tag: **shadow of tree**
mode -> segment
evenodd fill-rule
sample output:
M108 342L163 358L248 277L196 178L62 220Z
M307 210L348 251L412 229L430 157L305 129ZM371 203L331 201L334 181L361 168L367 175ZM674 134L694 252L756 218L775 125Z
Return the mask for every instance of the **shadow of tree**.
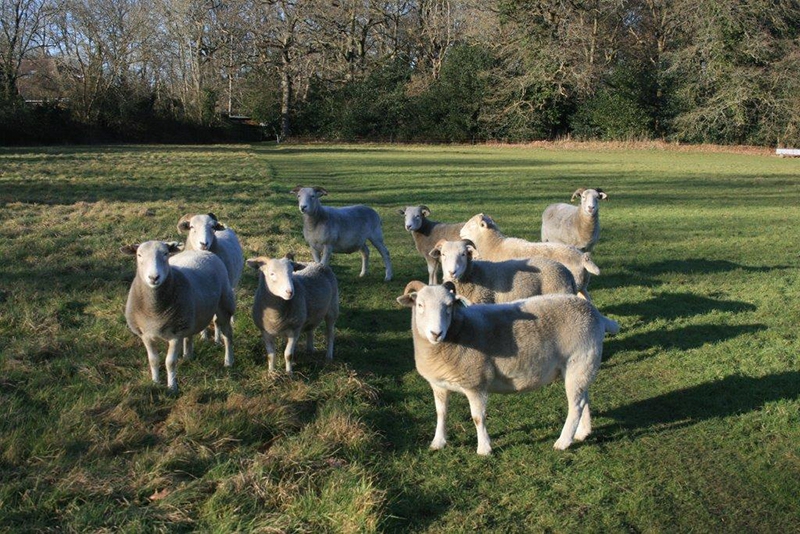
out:
M600 428L598 434L605 435L620 433L638 435L688 426L705 420L740 415L760 409L767 403L785 399L793 400L800 396L800 372L795 371L781 373L759 377L732 375L717 381L709 382L678 390L599 413L599 417L606 417L616 420L611 424Z

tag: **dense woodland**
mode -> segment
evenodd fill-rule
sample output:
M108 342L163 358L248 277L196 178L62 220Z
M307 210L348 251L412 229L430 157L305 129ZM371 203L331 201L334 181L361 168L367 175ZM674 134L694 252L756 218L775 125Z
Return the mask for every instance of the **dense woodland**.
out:
M569 136L580 139L657 139L690 142L800 146L800 0L205 0L0 0L0 143L97 142L183 142L301 138L384 141L463 142L487 141L520 142Z

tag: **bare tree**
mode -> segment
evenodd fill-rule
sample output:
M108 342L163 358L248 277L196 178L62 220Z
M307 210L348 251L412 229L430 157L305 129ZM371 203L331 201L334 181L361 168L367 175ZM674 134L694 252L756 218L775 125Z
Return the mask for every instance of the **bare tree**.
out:
M45 46L45 30L53 7L48 0L1 0L0 5L0 100L4 102L12 102L18 98L18 91L17 82L21 74L21 67L24 59L35 50Z

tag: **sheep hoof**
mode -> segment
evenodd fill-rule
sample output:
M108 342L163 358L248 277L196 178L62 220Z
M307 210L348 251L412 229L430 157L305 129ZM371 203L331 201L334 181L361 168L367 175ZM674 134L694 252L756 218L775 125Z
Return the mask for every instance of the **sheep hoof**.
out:
M572 441L570 440L563 439L559 439L554 445L554 449L559 450L565 450L571 445Z
M446 443L446 440L442 439L443 440L433 440L431 443L429 448L432 450L440 450L445 447Z
M582 429L579 428L576 433L574 437L575 442L576 441L582 441L586 439L591 432L592 431L586 431Z
M175 385L170 386L167 391L169 395L173 397L178 396L179 392L179 390L177 384L173 384Z
M492 451L491 447L489 446L485 446L487 447L478 447L477 452L477 454L483 456L487 456L491 455Z
M388 282L392 280L392 276L391 275L387 275L384 280L386 282Z

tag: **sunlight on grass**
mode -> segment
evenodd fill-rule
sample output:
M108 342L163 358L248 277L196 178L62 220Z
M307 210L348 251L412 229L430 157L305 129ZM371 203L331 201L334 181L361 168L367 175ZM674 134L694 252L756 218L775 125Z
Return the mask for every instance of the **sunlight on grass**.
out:
M800 340L800 255L800 162L759 155L604 146L540 148L465 146L240 145L197 147L182 146L0 149L0 254L5 260L0 281L0 530L353 532L532 531L796 531L800 526ZM589 286L598 309L621 323L620 335L606 339L603 364L592 390L594 432L585 443L563 452L551 450L567 411L563 388L559 383L526 395L490 397L487 419L495 456L477 458L475 430L464 397L453 396L447 449L428 451L436 420L430 386L415 373L408 312L394 303L408 281L428 275L395 209L418 202L430 206L434 220L454 222L483 211L493 216L505 234L537 240L542 210L551 202L566 201L578 186L602 187L610 197L601 207L602 235L593 257L603 272ZM120 245L150 239L180 239L175 223L186 213L211 211L239 234L246 256L296 254L299 260L310 259L292 189L296 184L326 186L328 205L369 204L381 214L396 279L384 284L379 256L373 253L369 276L359 280L359 255L333 256L341 297L334 364L324 364L323 333L317 332L317 353L298 353L295 379L267 372L264 349L249 315L257 277L247 268L239 285L235 332L236 367L225 370L220 347L197 341L195 361L179 363L180 397L169 396L163 384L151 385L142 343L128 331L122 312L135 264L117 252Z

